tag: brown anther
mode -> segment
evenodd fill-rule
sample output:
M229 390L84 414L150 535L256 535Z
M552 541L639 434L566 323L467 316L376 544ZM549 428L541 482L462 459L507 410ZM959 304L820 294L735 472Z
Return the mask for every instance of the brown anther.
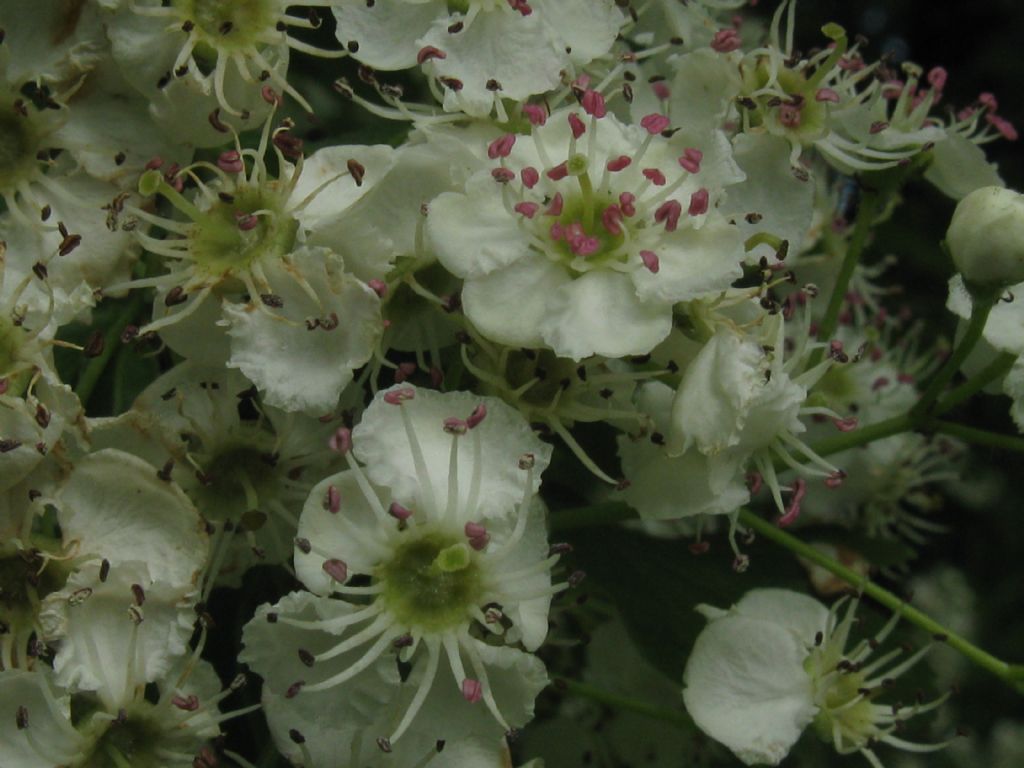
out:
M34 417L37 424L45 430L50 424L51 417L50 413L42 404L38 404L36 408Z
M222 35L226 35L230 33L233 29L234 25L230 20L225 20L218 28L218 32Z
M59 247L58 252L59 256L66 256L75 250L82 243L82 236L78 234L69 234L64 237Z
M130 588L136 605L141 607L145 601L145 593L141 585L137 584L132 584Z
M355 159L349 159L346 164L348 171L357 187L361 187L365 176L365 167Z
M182 286L174 286L169 290L164 299L165 306L170 307L182 304L186 302L188 298Z
M283 299L279 296L275 294L266 293L264 294L260 294L260 299L265 306L272 308L282 308L284 305Z
M101 563L99 574L99 579L101 583L105 583L109 575L110 569L110 561L104 558Z
M172 478L172 472L175 465L175 460L172 458L166 461L162 467L157 473L159 479L165 482L170 482Z
M42 262L38 262L33 265L32 269L33 273L37 278L41 280L45 280L48 276L48 271L46 266Z
M98 330L94 330L89 336L83 348L83 354L88 358L94 358L98 357L103 353L105 346L105 339L103 333Z
M211 126L217 131L222 133L226 133L230 132L230 127L220 119L220 108L218 107L211 112L208 117L208 120Z
M14 450L21 446L23 442L10 438L0 439L0 454L6 453Z

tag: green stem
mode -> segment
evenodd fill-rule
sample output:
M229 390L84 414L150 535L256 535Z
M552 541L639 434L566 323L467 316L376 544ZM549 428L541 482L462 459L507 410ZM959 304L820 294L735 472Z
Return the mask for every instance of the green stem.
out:
M914 428L915 422L908 414L904 414L862 427L850 432L842 433L824 439L811 446L814 452L823 457L832 454L870 443L876 440L905 432Z
M74 389L81 403L85 406L91 397L106 367L114 353L119 347L121 335L127 325L136 318L144 303L144 295L137 291L127 301L122 310L116 317L105 333L103 350L98 356L90 360L83 368L79 376Z
M1005 376L1010 370L1017 359L1016 355L1004 351L976 375L953 390L932 409L933 414L937 416L945 413L968 399L991 383Z
M935 419L930 419L925 423L929 429L958 438L970 443L1017 452L1024 452L1024 438L995 433L951 422Z
M910 410L910 416L915 418L927 413L937 400L982 336L988 317L998 298L998 293L990 296L975 295L972 313L966 331L953 352L933 378L918 401Z
M908 605L902 599L871 581L866 577L836 561L773 524L762 519L749 510L744 509L739 512L739 521L765 538L789 550L799 557L818 565L844 580L858 591L871 597L900 616L945 642L977 665L1024 693L1024 668L1020 665L1012 665L993 656L915 608Z
M836 330L841 309L852 277L866 245L868 236L878 212L882 196L877 190L865 190L862 197L853 233L834 285L825 314L817 334L819 340L828 341ZM807 368L811 369L821 361L825 350L819 348L814 351L810 357Z
M682 710L664 708L639 700L621 696L582 682L566 678L559 678L556 683L572 693L598 702L619 710L629 711L669 723L686 730L692 729L693 723L689 716Z

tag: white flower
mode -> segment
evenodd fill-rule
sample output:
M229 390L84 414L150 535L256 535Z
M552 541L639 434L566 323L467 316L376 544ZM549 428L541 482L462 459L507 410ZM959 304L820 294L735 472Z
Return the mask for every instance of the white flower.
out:
M0 737L5 747L5 768L52 768L56 766L160 766L164 768L186 768L216 764L211 742L220 734L219 722L250 711L255 707L222 714L216 705L244 683L240 677L224 692L212 666L196 657L184 657L154 685L148 687L137 677L138 665L133 648L131 655L110 661L132 684L111 698L105 688L95 694L61 686L50 669L0 671ZM143 621L141 609L110 618L111 628L132 637Z
M794 483L791 503L784 505L773 462L777 457L799 472L837 482L843 476L835 466L815 454L796 436L806 431L800 417L819 413L840 420L838 414L828 408L806 404L808 387L814 384L832 363L828 360L809 370L801 371L809 345L806 334L796 340L794 351L784 360L785 339L782 313L765 317L755 332L742 333L725 325L719 328L685 370L672 407L671 432L668 442L670 455L683 455L694 449L707 457L708 482L713 493L720 493L731 483L736 483L749 463L768 486L779 512L785 512L783 522L790 522L798 516L805 483L802 479ZM811 461L805 465L798 464L793 453Z
M532 716L532 701L547 680L543 666L532 654L546 637L548 603L566 584L552 586L550 570L559 555L548 557L542 506L534 497L551 450L537 439L516 413L499 401L460 393L443 394L400 386L378 394L354 434L341 429L334 441L349 461L350 470L325 479L313 491L302 514L296 546L296 574L317 597L296 593L257 617L247 628L244 656L281 700L283 718L293 705L309 713L340 685L360 712L319 718L326 735L342 751L360 752L351 729L376 722L378 746L387 753L408 730L414 746L419 739L499 738L504 731L523 724ZM396 651L399 660L412 664L410 684L402 687L393 670ZM277 662L284 644L288 663Z
M607 112L602 95L588 90L582 98L583 110L565 109L549 116L537 105L526 109L533 126L530 135L507 134L494 140L488 148L496 166L471 178L464 193L442 193L431 205L426 228L442 265L464 280L463 303L467 317L486 338L511 346L550 347L558 355L578 360L596 353L610 357L647 353L670 332L674 304L726 289L740 275L743 245L739 232L715 210L722 188L742 178L732 162L724 136L712 133L701 146L689 146L659 135L671 125L662 115L648 115L640 126L624 125Z
M152 594L148 609L151 620L144 633L155 644L147 674L156 674L171 652L180 652L191 630L190 601L206 563L207 537L194 506L177 487L162 479L150 465L125 452L109 449L81 458L60 483L47 474L59 474L58 468L41 466L11 489L0 512L0 527L12 535L0 547L0 562L4 562L2 591L8 597L0 607L11 632L4 639L4 665L26 666L25 643L34 631L41 641L63 642L58 657L64 674L95 680L89 634L104 629L109 612L123 613L130 585ZM176 636L167 628L185 617L185 629ZM114 589L114 608L106 596ZM57 510L54 517L47 516L46 510Z
M162 239L144 233L137 236L146 249L166 258L169 272L108 287L108 291L157 286L153 321L140 329L140 334L160 330L166 342L182 354L203 364L236 367L258 385L267 403L287 410L323 413L333 409L343 388L352 380L354 370L368 361L382 330L379 295L345 270L341 257L326 248L306 246L302 218L304 210L322 195L340 210L357 199L373 184L362 180L367 168L354 157L368 157L376 168L388 167L390 148L370 147L326 149L311 161L316 186L298 189L303 167L299 141L284 128L272 132L269 118L257 150L237 148L221 153L216 165L204 161L184 169L170 168L164 175L155 167L143 176L141 186L146 194L159 193L187 218L187 222L158 216L138 208L125 208L127 214L175 235ZM264 159L273 145L281 178L270 177ZM197 183L198 193L194 200L181 194L185 178ZM322 204L310 214L312 223L329 218ZM195 174L200 167L216 174L209 185ZM217 331L213 324L227 327L226 335ZM294 167L285 155L296 158Z
M321 50L289 34L289 27L309 27L311 22L286 12L291 4L285 0L254 0L244 3L216 0L162 4L156 0L102 0L112 11L105 20L114 58L127 79L150 101L154 117L182 142L211 147L222 142L208 120L211 113L229 115L250 125L262 119L268 107L260 95L265 83L293 97L304 110L312 111L309 102L286 80L290 49L334 58L343 56L345 52ZM306 6L327 6L326 0L315 0Z
M360 0L333 0L338 39L358 61L380 70L404 69L418 64L444 88L443 101L445 110L461 110L476 116L486 116L494 109L504 115L503 100L518 100L559 87L563 77L608 52L627 18L613 0L418 0L380 0L371 4Z
M672 404L675 393L668 385L660 382L650 382L641 386L637 394L639 408L651 417L656 431L638 436L622 435L618 437L618 449L624 476L630 482L620 496L646 520L671 520L702 514L728 514L734 512L749 501L750 496L743 475L735 474L722 487L712 486L710 466L712 459L695 449L688 450L677 456L670 456L664 448L665 436L670 431Z
M909 707L875 702L886 685L914 665L928 651L928 646L893 665L899 650L870 661L871 654L893 629L899 616L894 616L874 638L846 648L855 620L857 601L853 601L841 621L838 615L843 599L830 610L808 596L785 590L760 588L749 592L729 611L702 605L699 609L710 621L698 637L685 669L683 698L688 711L702 730L731 749L746 765L779 765L809 724L841 754L861 753L875 768L882 766L873 750L878 742L921 753L946 746L909 743L894 733L903 720L938 707L946 698Z
M218 550L216 573L206 576L237 587L243 571L255 563L283 563L291 556L300 511L313 486L326 474L339 468L339 458L325 444L334 427L302 414L287 414L260 402L255 389L239 372L222 368L208 368L185 361L152 382L136 399L131 410L117 418L90 421L90 440L94 449L117 446L149 461L155 470L181 486L214 531L213 548Z

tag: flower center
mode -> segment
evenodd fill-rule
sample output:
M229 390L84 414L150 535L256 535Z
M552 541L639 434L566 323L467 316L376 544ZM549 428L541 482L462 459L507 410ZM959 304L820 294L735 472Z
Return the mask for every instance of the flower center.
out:
M93 743L91 753L78 768L160 768L167 764L166 759L158 754L166 736L154 714L154 706L148 702L143 701L134 703L123 719L112 721L105 719L93 719L92 724L106 727Z
M260 446L260 434L252 434L252 443L228 445L203 464L198 487L189 490L199 508L207 518L214 520L235 519L244 512L258 508L260 499L267 497L274 481L273 467L276 462L269 445L265 451Z
M35 617L40 600L63 586L68 574L58 560L45 563L40 555L30 550L4 552L0 557L0 619L9 626L10 631L29 630L35 626ZM57 550L59 542L33 538L33 544L46 546L50 549Z
M472 551L463 538L443 533L431 532L399 545L392 558L378 569L376 576L384 585L382 598L399 623L429 631L442 631L465 623L468 610L478 603L478 596L481 592L481 573Z
M275 195L267 193L259 187L243 186L234 194L232 202L217 201L205 214L190 233L192 244L190 251L201 269L211 274L229 274L239 270L246 270L255 261L266 256L283 256L292 250L299 223L279 209L279 202Z
M269 0L247 0L243 3L236 0L173 0L173 5L185 19L193 22L199 45L198 55L202 58L217 59L210 49L204 52L203 48L230 51L241 51L257 45L268 31L273 31L279 16L277 5Z
M13 101L0 98L0 194L7 195L13 194L22 183L36 175L38 171L36 156L38 149L38 141L30 118L21 114L19 110L27 107L16 108Z
M194 269L202 275L214 278L227 278L247 271L255 261L265 258L279 258L293 251L299 224L285 209L288 192L280 182L271 180L260 185L224 177L225 185L209 208L201 210L178 191L155 169L143 174L139 189L146 195L158 193L193 222L183 240L165 240L167 247L186 247ZM176 221L169 221L165 228L172 232L181 230Z

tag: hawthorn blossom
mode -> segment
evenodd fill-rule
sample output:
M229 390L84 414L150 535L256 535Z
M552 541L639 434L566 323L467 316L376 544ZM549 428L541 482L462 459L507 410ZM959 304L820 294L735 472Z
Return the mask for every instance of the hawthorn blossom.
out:
M258 149L242 149L236 135L236 149L223 151L215 164L202 162L180 169L173 166L162 170L163 160L156 159L139 184L144 195L160 194L187 220L162 217L141 208L125 207L126 221L149 224L173 235L162 239L141 232L137 236L146 250L164 257L168 272L106 287L110 291L156 286L153 320L137 331L141 334L159 331L166 342L182 354L203 363L237 368L258 386L269 404L291 411L328 412L335 406L342 389L353 379L353 370L368 361L382 330L379 295L347 271L341 257L326 247L306 245L301 211L325 191L340 210L363 194L364 165L354 158L355 153L371 159L375 168L388 165L389 148L326 149L312 162L318 186L297 193L304 165L300 143L284 126L271 132L272 116L265 122ZM265 159L272 145L281 177L270 176ZM195 198L181 194L186 178L198 186ZM195 172L200 169L214 173L214 181L207 183ZM312 220L325 219L322 209Z
M813 452L798 436L807 430L801 418L824 414L842 431L856 427L856 421L825 406L808 402L808 391L835 362L829 358L804 371L807 355L814 346L809 340L806 324L791 352L787 356L784 318L781 313L764 317L745 333L727 325L718 328L685 370L672 406L670 435L667 444L669 456L684 456L694 449L707 458L707 481L713 493L720 493L752 470L755 489L764 481L780 514L782 525L794 521L800 513L800 503L806 491L806 482L801 476L788 490L792 495L788 502L783 501L782 490L773 462L778 459L802 475L821 478L828 487L841 483L845 475L836 466ZM806 464L797 463L796 456L809 460Z
M325 444L334 426L301 414L287 414L261 402L255 389L237 370L201 366L185 361L155 380L140 394L129 411L116 418L90 420L90 441L94 449L117 446L146 459L160 476L176 483L190 498L205 521L212 526L213 565L205 580L237 586L245 569L258 563L275 564L287 562L291 555L300 511L313 486L325 475L337 469L339 458Z
M860 753L874 768L882 765L875 753L877 743L915 752L930 752L946 746L913 743L898 736L898 730L907 719L939 707L947 697L908 706L876 702L883 690L925 656L929 645L899 661L899 649L870 658L893 630L899 618L897 614L873 637L847 648L856 620L857 600L852 601L841 619L839 615L845 600L840 600L830 609L800 593L778 589L754 589L727 611L702 604L698 609L709 621L698 637L685 668L683 700L700 729L729 748L745 765L779 765L809 725L841 755Z
M401 749L397 742L409 731L412 745L421 739L497 738L531 718L533 699L546 682L543 664L532 655L546 635L548 604L567 584L552 585L550 571L560 555L549 555L543 527L543 507L534 497L550 453L515 412L498 400L461 393L442 394L400 385L378 394L353 433L343 428L333 440L350 465L348 470L323 480L312 492L301 517L296 546L296 573L311 593L292 593L275 606L264 607L246 629L244 658L266 681L266 688L278 698L280 718L305 713L330 741L318 747L338 749L356 759L365 743L357 734L376 722L376 743L383 752ZM350 711L333 724L320 723L311 714L337 698L340 689ZM400 662L413 665L409 685L402 687L394 664L395 654ZM301 665L278 663L282 643Z
M426 229L441 264L465 281L461 300L468 319L485 338L514 347L550 347L558 356L578 360L596 354L612 357L645 354L670 333L673 305L724 290L740 275L744 248L739 232L715 208L724 187L742 178L729 158L724 136L712 135L702 147L681 145L661 134L671 126L667 118L652 113L638 126L621 124L606 108L602 95L588 90L582 97L582 110L565 108L549 116L538 104L523 107L533 127L528 135L505 133L487 147L495 165L468 180L465 193L443 193L431 203Z

